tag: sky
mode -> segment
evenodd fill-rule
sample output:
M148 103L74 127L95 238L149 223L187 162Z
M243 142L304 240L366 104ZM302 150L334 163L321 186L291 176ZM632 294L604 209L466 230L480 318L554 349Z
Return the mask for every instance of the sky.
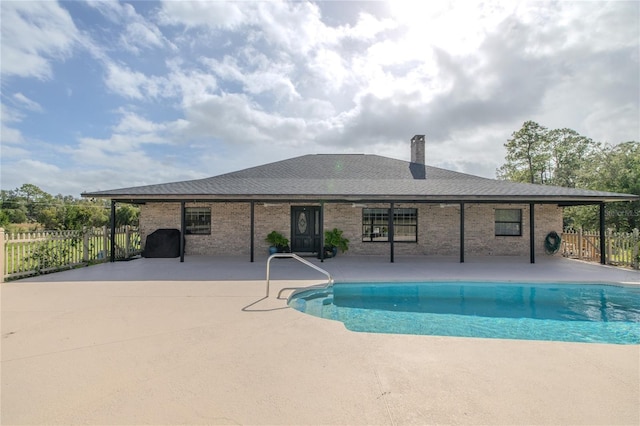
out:
M417 134L426 134L426 164L491 178L504 162L504 143L529 119L549 128L570 128L595 140L613 145L630 140L640 141L640 2L392 1L259 2L181 1L1 1L0 6L1 188L9 191L29 182L52 194L79 196L83 192L203 178L308 154L327 153L366 153L410 161L410 139Z

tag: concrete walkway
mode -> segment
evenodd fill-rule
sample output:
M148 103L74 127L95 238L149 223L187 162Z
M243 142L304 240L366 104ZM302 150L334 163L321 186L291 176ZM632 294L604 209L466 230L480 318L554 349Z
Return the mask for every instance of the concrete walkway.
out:
M188 257L183 264L174 259L145 259L101 265L1 284L1 424L309 424L361 425L460 424L640 424L640 345L613 345L357 333L347 331L341 323L313 317L288 308L285 301L275 298L280 288L312 285L323 281L322 275L291 260L273 260L271 297L265 298L265 258L249 264L248 259ZM640 272L560 259L541 258L535 266L520 258L472 259L461 265L454 259L397 258L391 265L386 258L337 257L318 264L333 274L337 281L426 280L469 280L622 282L640 284Z

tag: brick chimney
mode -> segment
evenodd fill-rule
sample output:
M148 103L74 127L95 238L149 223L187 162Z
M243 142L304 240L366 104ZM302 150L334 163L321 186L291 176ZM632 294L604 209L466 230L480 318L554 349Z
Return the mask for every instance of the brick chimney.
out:
M425 135L415 135L411 140L411 162L424 165L425 163Z

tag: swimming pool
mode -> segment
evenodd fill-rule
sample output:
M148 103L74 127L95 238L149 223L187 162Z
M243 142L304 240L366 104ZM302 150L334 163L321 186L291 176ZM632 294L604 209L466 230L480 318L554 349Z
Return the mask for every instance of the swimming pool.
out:
M299 311L319 317L343 322L348 330L363 332L537 340L626 344L640 344L640 287L599 284L484 283L480 282L413 282L409 283L338 283L326 288L314 288L296 292L289 298L289 306Z

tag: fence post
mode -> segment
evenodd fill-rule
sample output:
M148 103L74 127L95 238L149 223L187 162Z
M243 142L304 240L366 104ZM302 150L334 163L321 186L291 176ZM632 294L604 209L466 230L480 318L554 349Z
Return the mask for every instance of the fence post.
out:
M4 282L5 270L5 230L2 228L0 228L0 282Z
M581 227L579 230L578 237L578 259L582 260L583 247L583 243L582 239L583 235L583 231Z
M89 235L88 228L84 225L82 229L83 249L83 262L88 262L89 260Z
M109 247L109 235L108 228L105 224L105 226L103 226L103 251L104 255L103 257L106 261L108 254L109 252L110 254Z
M126 225L125 228L125 258L129 258L130 250L130 225Z

